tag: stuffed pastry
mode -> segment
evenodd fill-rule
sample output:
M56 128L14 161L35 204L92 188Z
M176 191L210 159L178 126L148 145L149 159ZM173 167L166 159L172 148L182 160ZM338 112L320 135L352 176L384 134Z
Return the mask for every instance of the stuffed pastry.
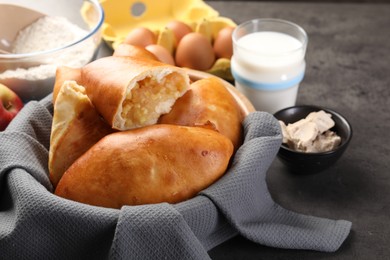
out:
M114 51L113 56L122 56L136 58L141 58L153 60L158 61L157 57L153 54L142 47L128 44L124 43L122 43L118 45Z
M161 115L169 112L175 101L185 93L189 87L189 77L185 70L177 67L165 64L152 60L139 58L111 56L99 59L83 67L81 72L82 84L86 87L86 92L91 101L98 111L114 129L122 130L126 130L140 127L155 124Z
M168 114L164 115L159 119L159 123L166 124L174 124L188 126L202 126L216 130L230 139L236 149L239 147L242 141L242 126L241 124L244 116L234 98L223 84L221 80L215 77L201 79L192 83L190 88L174 105L172 109Z
M225 172L233 152L233 146L230 140L216 131L204 128L172 125L153 125L141 128L110 134L102 139L78 159L66 172L60 181L55 191L56 195L76 201L92 205L115 208L119 208L125 205L137 205L166 202L171 203L177 203L192 198L199 192L218 180Z
M53 120L50 139L49 160L49 176L53 186L56 186L63 174L73 162L104 136L114 131L101 117L96 111L85 93L85 89L74 81L65 81L59 92L54 108Z
M55 102L62 86L65 81L69 80L74 81L78 83L80 83L81 75L81 69L79 68L73 68L65 66L59 66L58 68L57 66L55 80L53 91L53 104L55 104Z

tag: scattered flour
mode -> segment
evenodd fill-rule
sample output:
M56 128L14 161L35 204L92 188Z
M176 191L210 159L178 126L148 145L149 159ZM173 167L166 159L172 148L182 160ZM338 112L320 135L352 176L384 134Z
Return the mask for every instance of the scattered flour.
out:
M52 77L55 75L57 66L54 64L49 64L45 65L41 65L32 67L27 69L19 68L18 68L14 70L7 70L0 74L0 80L3 79L14 78L19 79L32 80L30 81L37 80L43 80L47 78Z
M12 53L18 54L49 50L63 47L87 35L89 33L76 25L68 21L66 18L53 16L44 16L22 30L18 34L12 46ZM91 37L79 46L71 48L72 50L63 51L57 55L51 54L44 58L46 64L29 68L28 69L20 68L13 70L7 70L0 74L0 80L12 78L31 80L39 80L47 78L54 77L56 69L58 65L65 65L71 67L81 67L90 61L94 54L96 44Z

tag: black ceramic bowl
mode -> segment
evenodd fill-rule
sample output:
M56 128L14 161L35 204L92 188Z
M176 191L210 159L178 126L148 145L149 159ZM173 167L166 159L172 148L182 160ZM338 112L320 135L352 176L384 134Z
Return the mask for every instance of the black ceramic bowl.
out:
M349 122L340 114L332 110L316 106L302 105L300 106L295 106L283 109L274 114L275 118L282 121L286 124L293 123L306 117L309 113L323 110L332 115L332 119L335 121L335 125L331 130L337 133L341 138L341 143L336 149L327 152L313 153L308 153L296 151L287 147L287 145L283 144L278 152L278 156L280 159L287 167L290 171L296 174L310 174L317 173L326 169L332 165L339 159L346 149L352 137L352 128Z

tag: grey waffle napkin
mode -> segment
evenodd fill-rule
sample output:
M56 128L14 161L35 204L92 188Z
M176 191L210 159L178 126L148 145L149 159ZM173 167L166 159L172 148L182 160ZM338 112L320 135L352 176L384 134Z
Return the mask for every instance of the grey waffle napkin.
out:
M281 136L278 123L270 114L259 112L252 113L244 120L245 142L237 152L229 170L219 181L202 192L193 199L173 205L165 203L139 206L124 206L120 210L91 206L60 198L52 194L52 187L48 178L47 164L52 114L51 95L39 102L34 101L27 104L4 132L0 133L0 259L209 259L207 251L237 234L264 245L283 248L316 250L330 252L337 250L350 232L351 223L343 220L333 220L303 215L282 208L273 201L268 191L265 175L278 150L281 142Z

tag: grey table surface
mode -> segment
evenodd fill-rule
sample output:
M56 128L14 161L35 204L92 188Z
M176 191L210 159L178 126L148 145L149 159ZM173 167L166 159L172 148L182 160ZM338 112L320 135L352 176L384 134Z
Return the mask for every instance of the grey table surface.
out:
M307 65L306 74L298 93L297 104L314 104L333 109L344 115L352 124L354 135L349 147L341 159L331 168L315 175L307 176L295 176L288 172L277 158L274 162L267 175L269 189L275 201L286 208L302 213L335 219L346 219L353 222L352 232L339 250L334 253L324 253L308 251L275 249L255 244L241 237L237 237L211 250L210 255L213 259L390 259L390 96L390 4L323 3L251 2L236 1L222 2L207 2L224 16L230 17L238 23L255 18L279 18L297 23L305 29L309 37L309 42L306 59Z
M314 104L332 109L344 115L352 124L354 135L349 147L341 159L329 169L318 174L307 176L297 176L288 172L276 157L267 175L269 189L275 201L286 208L301 213L334 219L345 219L353 222L351 234L336 253L326 253L310 251L277 249L256 244L238 236L216 247L208 253L214 259L390 259L390 120L390 3L338 3L227 1L210 1L210 5L220 12L220 15L232 18L237 24L255 18L278 18L288 20L301 25L306 31L309 37L309 42L306 59L307 65L306 74L299 90L297 104Z

